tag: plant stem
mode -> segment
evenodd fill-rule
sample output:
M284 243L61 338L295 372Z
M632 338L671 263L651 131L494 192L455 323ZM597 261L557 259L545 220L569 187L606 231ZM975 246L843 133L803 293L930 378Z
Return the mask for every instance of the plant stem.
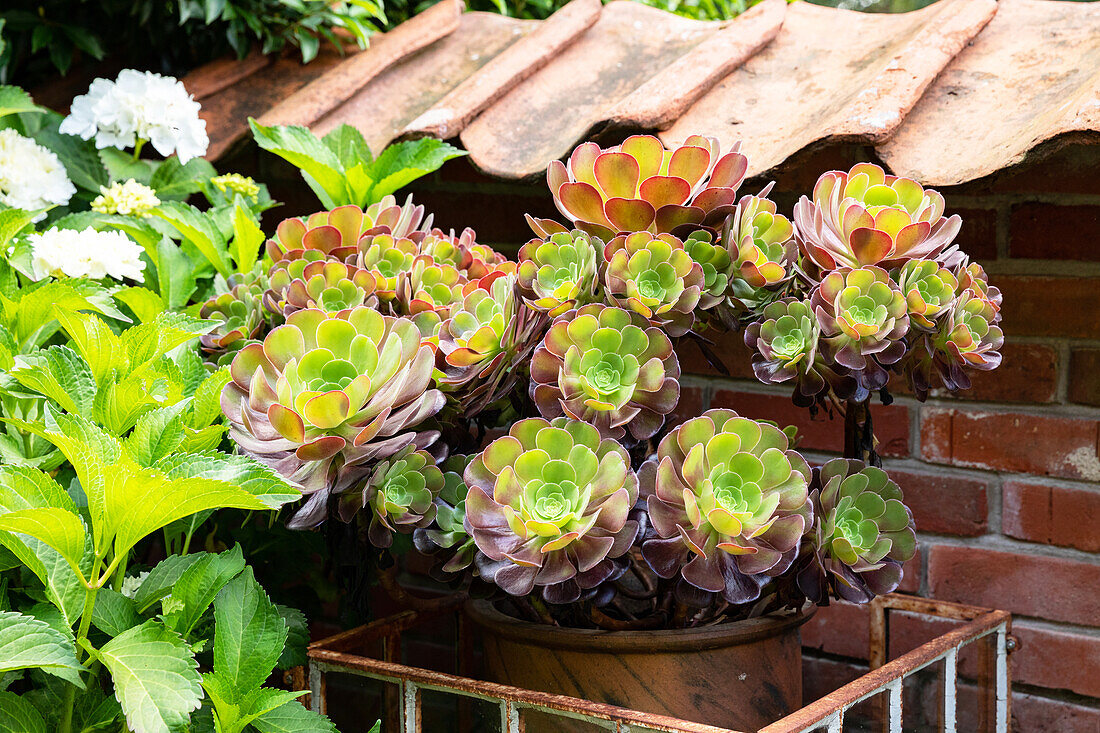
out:
M84 604L82 609L76 642L76 651L78 660L82 662L86 652L81 642L86 639L89 631L96 598L99 588L97 580L86 587ZM60 733L71 733L76 687L71 684L66 688L63 702L61 723L59 729ZM98 567L98 561L91 574L95 578Z
M146 140L142 138L138 138L135 146L132 159L136 163L139 159L140 154L143 147L146 142Z
M845 424L844 457L867 461L869 457L868 452L864 450L863 438L867 421L869 417L869 407L870 397L862 401L849 400L845 401Z

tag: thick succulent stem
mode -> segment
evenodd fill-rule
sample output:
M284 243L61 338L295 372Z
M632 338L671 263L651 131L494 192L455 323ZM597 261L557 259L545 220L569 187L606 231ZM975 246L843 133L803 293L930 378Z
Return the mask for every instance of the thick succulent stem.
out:
M845 434L844 457L858 459L870 465L879 465L881 461L876 451L877 442L874 436L872 417L870 411L870 397L860 401L848 399L845 404Z

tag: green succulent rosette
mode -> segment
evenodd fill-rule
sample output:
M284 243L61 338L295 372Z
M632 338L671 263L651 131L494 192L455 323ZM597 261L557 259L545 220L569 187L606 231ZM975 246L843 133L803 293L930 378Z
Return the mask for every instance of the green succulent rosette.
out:
M937 191L922 188L916 181L886 174L880 166L861 162L847 172L835 171L823 174L817 181L811 199L803 196L795 206L794 215L800 246L805 255L824 272L842 268L856 269L875 264L886 269L899 266L912 259L948 260L957 248L949 247L961 228L960 216L943 217L945 201Z
M613 440L603 439L592 425L562 417L548 421L537 417L515 422L506 436L494 440L464 471L467 487L465 527L483 556L477 561L480 576L513 596L526 596L538 588L547 603L570 603L623 571L615 561L628 551L638 531L637 522L627 517L638 497L638 482L625 449Z
M658 577L682 579L679 597L706 604L710 594L717 594L733 605L757 600L766 581L785 572L797 556L802 535L814 516L807 491L812 472L800 454L790 449L787 436L775 426L744 418L729 410L711 410L680 425L662 439L656 457L644 463L639 473L642 495L647 498L649 521L657 536L642 543L642 555Z
M475 456L452 455L442 465L444 485L435 500L437 509L434 523L426 528L418 528L413 535L415 545L420 552L427 555L443 554L446 558L440 568L444 577L472 566L477 550L476 544L465 528L466 504L468 488L463 477L464 471Z
M437 509L434 501L444 488L444 477L431 454L411 444L390 457L375 464L365 479L352 491L341 494L339 502L339 517L346 522L351 521L360 510L370 508L368 539L376 547L387 548L392 545L394 533L410 534L417 529L429 526L436 517Z
M670 234L653 235L647 232L637 232L612 239L605 247L605 290L609 303L640 314L654 325L664 329L671 336L680 336L686 333L694 323L694 310L699 303L704 283L702 269L685 250L682 242Z
M559 211L577 228L606 240L618 234L637 232L687 234L701 227L716 228L733 209L737 189L747 172L748 162L737 146L730 153L721 156L717 139L694 135L674 149L666 149L656 136L634 135L618 146L604 149L591 142L581 144L572 153L567 163L552 161L547 171L547 181ZM528 217L528 222L537 235L544 238L566 229L556 222Z
M419 245L416 240L406 237L396 237L390 233L367 234L361 238L354 254L350 255L346 261L359 269L368 271L376 278L375 292L383 302L391 302L397 295L397 291L400 281L411 271L419 253Z
M378 299L375 294L377 278L370 272L331 258L315 259L308 256L300 258L280 261L274 264L269 274L269 287L264 296L264 307L273 314L285 317L298 310L307 309L321 310L329 315L336 315L359 306L377 307Z
M519 378L519 371L514 367L528 358L541 336L545 316L527 307L517 293L515 276L498 273L467 284L467 291L461 303L455 305L449 318L440 325L438 332L437 382L444 391L454 393L468 415L475 414L510 390Z
M267 255L274 261L285 259L297 259L304 250L314 250L341 260L354 253L360 238L367 233L387 233L399 239L429 228L431 217L424 219L424 207L412 204L411 195L403 206L398 206L393 195L388 195L365 210L355 205L342 206L328 211L317 212L307 217L297 217L286 219L277 226L276 235L266 242Z
M776 204L762 195L743 197L738 203L736 210L727 222L723 236L733 268L729 289L730 303L737 312L757 312L781 294L784 286L791 280L795 270L797 247L794 238L794 228L789 220L776 212Z
M459 235L455 235L453 230L448 234L437 228L427 233L420 243L420 254L429 256L432 260L441 265L448 265L458 270L465 270L473 258L470 250L475 244L476 234L473 229L467 228Z
M580 230L554 233L546 239L533 239L519 250L518 286L528 306L555 317L577 307L594 301L598 280L598 262L603 245L599 240Z
M324 518L329 493L346 487L363 472L359 467L372 460L388 457L411 444L424 449L438 437L437 432L412 430L443 407L444 397L438 390L430 389L433 357L431 348L421 344L420 332L411 321L382 315L372 308L361 306L335 316L311 308L290 313L285 324L271 331L261 343L250 344L238 352L231 365L231 380L223 390L220 404L230 423L230 435L242 451L267 463L312 496L291 522L292 526L313 526Z
M801 406L812 405L832 385L835 391L847 393L842 387L843 377L826 363L818 348L821 333L816 314L808 302L786 297L765 307L760 318L746 327L744 339L747 346L753 351L752 364L756 377L765 384L794 384L794 402Z
M415 258L409 271L399 278L397 288L397 303L402 313L411 315L429 311L439 314L441 318L447 318L455 305L462 301L463 289L467 282L466 278L455 268L447 264L439 264L428 255L420 255Z
M544 419L565 416L593 424L604 438L622 439L628 432L633 440L644 440L655 435L678 402L680 366L671 342L667 336L635 313L599 304L592 304L557 319L534 354L531 363L530 394Z
M852 459L833 459L815 471L811 496L815 509L815 521L809 546L797 575L798 586L813 602L824 603L831 596L855 603L868 603L874 596L894 592L902 579L902 564L914 557L916 549L915 532L911 513L904 503L901 489L880 469Z
M906 298L910 323L914 328L932 332L936 327L936 319L950 308L956 299L959 284L956 275L933 260L911 260L903 266L898 274L898 286Z
M691 258L702 269L703 283L699 302L697 307L701 310L708 310L723 302L728 290L733 264L726 248L717 242L713 234L705 229L693 233L684 240L684 247Z
M200 346L210 359L220 363L259 336L266 325L262 300L262 287L258 280L252 279L234 285L228 291L212 297L203 304L199 313L201 318L218 322L217 326L212 330L199 335Z
M905 337L909 330L908 304L905 297L885 271L878 267L868 266L856 270L842 269L830 272L812 293L810 300L821 328L823 350L827 358L854 373L865 389L878 389L885 386L888 376L882 366L897 363L906 353Z

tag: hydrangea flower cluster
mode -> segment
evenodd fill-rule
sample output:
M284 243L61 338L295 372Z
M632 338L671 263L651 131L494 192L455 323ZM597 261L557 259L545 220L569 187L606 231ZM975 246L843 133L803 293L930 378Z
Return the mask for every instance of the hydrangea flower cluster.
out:
M90 227L80 231L69 229L51 229L41 233L32 234L28 237L32 253L32 264L36 277L40 279L48 276L59 277L84 277L95 279L110 277L119 280L127 279L143 282L145 262L139 259L144 250L120 231L107 231L99 232Z
M108 186L101 187L101 193L91 203L91 210L107 214L126 216L145 217L149 215L150 210L160 205L160 201L153 189L132 179L122 182L116 182Z
M0 204L33 212L67 204L77 190L68 177L66 170L54 153L11 128L0 130ZM35 221L40 221L46 217L44 212L36 215Z
M124 69L114 81L98 78L93 81L87 93L74 98L70 113L61 123L60 132L94 140L97 148L130 149L149 141L157 152L166 157L175 153L182 163L205 154L209 143L205 121L199 118L200 104L193 100L180 80L155 73Z

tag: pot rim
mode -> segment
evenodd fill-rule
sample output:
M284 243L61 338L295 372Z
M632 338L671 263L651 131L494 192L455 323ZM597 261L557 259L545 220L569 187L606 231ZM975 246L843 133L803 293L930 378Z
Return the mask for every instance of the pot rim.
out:
M618 653L642 653L696 651L741 645L773 637L801 626L815 614L817 606L810 604L795 612L784 615L771 615L710 626L681 629L623 630L583 629L556 627L518 619L499 610L494 601L486 599L469 599L465 605L466 616L476 625L498 637L535 646L587 651L602 651Z

